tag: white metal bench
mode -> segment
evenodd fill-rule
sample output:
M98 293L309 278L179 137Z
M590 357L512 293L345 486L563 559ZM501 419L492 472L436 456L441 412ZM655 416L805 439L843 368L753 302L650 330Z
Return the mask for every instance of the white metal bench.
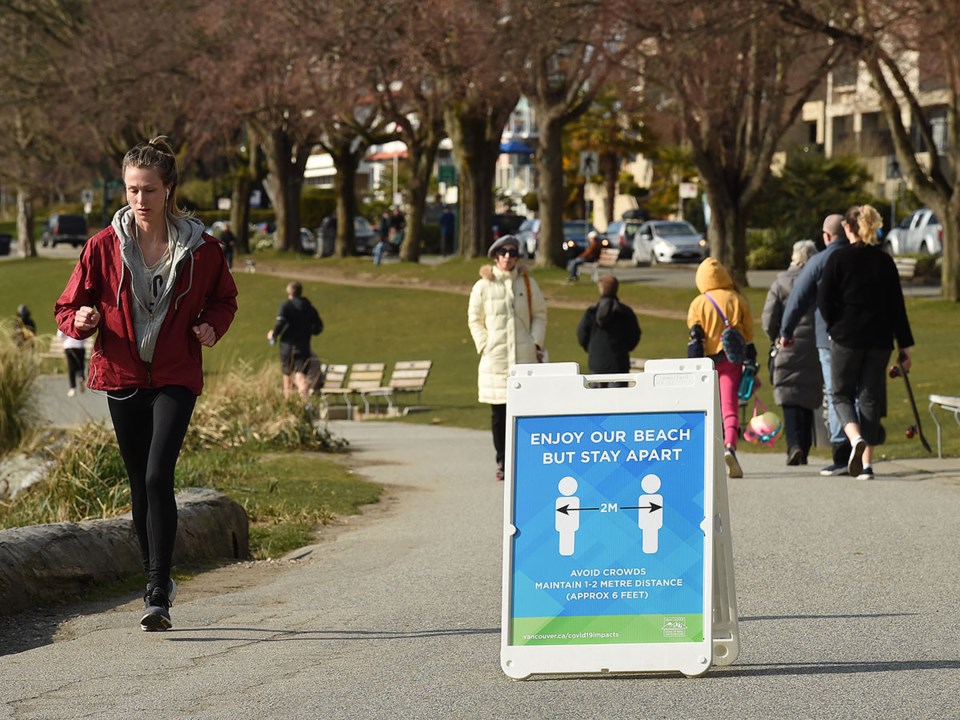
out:
M938 458L942 458L942 436L941 425L937 416L934 412L934 407L939 407L943 410L952 413L956 422L960 427L960 397L945 396L939 395L929 395L929 412L937 428L937 436Z

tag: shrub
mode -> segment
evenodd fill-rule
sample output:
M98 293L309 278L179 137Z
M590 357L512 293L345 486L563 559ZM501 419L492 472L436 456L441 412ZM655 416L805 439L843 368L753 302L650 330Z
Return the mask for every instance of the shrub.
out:
M205 449L250 446L263 449L292 450L338 451L345 447L345 441L334 437L325 429L318 426L310 406L305 406L298 398L284 399L280 391L281 381L278 367L271 366L254 373L248 365L241 365L222 377L202 395L197 404L191 425L192 429L185 440L185 450L200 451Z
M221 477L238 479L250 470L250 458L244 449L338 451L345 447L346 441L332 436L326 429L318 426L310 408L298 400L284 400L280 391L279 371L275 368L254 374L247 367L239 367L208 388L197 404L177 471L177 486L211 486ZM130 510L130 496L126 473L112 429L100 423L88 423L67 437L66 443L47 447L52 466L47 478L6 504L0 504L0 528L46 523L113 517Z
M794 239L789 236L785 231L779 228L759 230L755 229L747 229L747 265L749 269L785 269L789 264Z
M38 374L37 358L30 349L18 347L5 333L0 336L0 455L16 448L27 439L35 422L35 393L34 384Z

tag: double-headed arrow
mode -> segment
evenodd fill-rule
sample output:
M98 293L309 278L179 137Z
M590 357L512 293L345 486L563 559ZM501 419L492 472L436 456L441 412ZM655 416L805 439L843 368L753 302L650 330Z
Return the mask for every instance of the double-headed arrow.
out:
M572 511L597 511L601 509L598 507L572 507L569 505L565 505L557 508L557 512L567 515ZM652 513L653 512L662 509L661 505L652 502L648 505L644 506L620 506L619 509L624 510L630 509L647 510Z

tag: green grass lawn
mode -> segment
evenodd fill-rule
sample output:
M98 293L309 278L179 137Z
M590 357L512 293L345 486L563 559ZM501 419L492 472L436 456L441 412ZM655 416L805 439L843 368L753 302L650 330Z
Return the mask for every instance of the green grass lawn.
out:
M205 365L210 376L243 361L256 367L277 361L277 349L265 342L288 278L303 277L320 267L354 284L345 285L304 280L304 292L319 309L326 331L314 341L315 350L325 361L344 363L428 359L435 362L423 399L429 411L409 414L407 421L445 424L486 429L489 421L488 409L476 402L476 373L477 357L466 324L467 294L483 261L454 260L436 265L388 264L375 268L368 258L333 259L282 258L272 254L257 257L258 267L279 269L284 275L236 273L240 308L233 328L218 346L206 352ZM911 377L928 437L933 438L935 429L926 410L928 394L960 395L960 377L953 368L960 351L960 306L937 299L908 298L908 309L917 343ZM41 333L55 331L51 309L73 265L67 261L32 259L0 262L0 305L12 320L17 303L26 302L32 309ZM567 286L563 269L555 268L532 272L549 298L549 328L546 341L552 361L575 361L585 366L586 355L577 344L574 331L584 308L596 299L596 288L588 282ZM687 333L684 320L639 315L643 336L635 357L684 357ZM902 432L912 422L902 382L889 382L888 441L881 452L890 458L926 455L917 439L907 441ZM621 300L636 308L655 308L684 314L696 291L692 288L658 288L626 283L621 286ZM757 320L755 334L762 365L769 345L758 324L766 289L748 289L747 294ZM960 432L949 417L945 430L945 453L960 455ZM381 278L404 282L403 286L373 287L366 283ZM766 384L760 391L760 399L772 408L772 391ZM423 288L434 282L457 291L440 292ZM774 450L758 449L765 452L784 452L782 439ZM558 302L576 304L576 309L556 306ZM765 383L767 374L764 366L759 374Z

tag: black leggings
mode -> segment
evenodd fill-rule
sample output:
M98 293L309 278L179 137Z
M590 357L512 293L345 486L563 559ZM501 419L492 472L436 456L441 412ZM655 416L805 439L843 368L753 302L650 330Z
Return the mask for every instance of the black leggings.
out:
M69 387L76 390L78 377L83 381L84 375L85 353L85 348L68 348L64 350L68 367Z
M197 397L185 387L170 386L162 388L140 389L130 394L108 395L108 403L119 447L130 481L133 519L141 550L144 568L149 576L149 586L166 588L169 581L177 529L177 511L174 486L174 471Z
M506 404L491 404L491 425L497 465L502 469L505 461L506 423Z

